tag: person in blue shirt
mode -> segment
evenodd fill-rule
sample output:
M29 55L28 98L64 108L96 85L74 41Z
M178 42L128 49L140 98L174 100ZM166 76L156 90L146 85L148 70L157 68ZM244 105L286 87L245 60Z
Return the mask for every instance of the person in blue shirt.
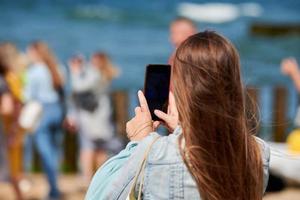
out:
M45 170L50 189L49 194L49 199L59 199L61 195L58 188L57 183L58 160L59 150L61 146L62 139L61 130L60 132L63 115L63 110L60 97L60 92L63 87L63 80L58 69L58 64L54 56L45 42L37 41L28 46L27 53L31 63L27 72L27 82L25 88L25 101L30 102L34 101L40 103L42 106L42 115L38 126L34 132L34 141L41 159L43 168Z
M140 106L135 108L135 115L126 125L127 136L131 140L125 149L116 156L107 161L95 174L85 198L86 200L107 199L111 200L120 199L142 199L147 200L172 199L202 199L206 200L233 199L262 199L268 181L270 150L266 143L252 134L251 129L248 125L245 104L244 89L241 82L239 55L234 47L226 38L212 31L205 31L193 35L188 38L177 48L172 69L172 91L169 96L169 108L167 113L158 110L154 112L163 122L152 121L147 102L142 92L138 92ZM160 136L154 131L159 124L164 124L172 134L166 136Z

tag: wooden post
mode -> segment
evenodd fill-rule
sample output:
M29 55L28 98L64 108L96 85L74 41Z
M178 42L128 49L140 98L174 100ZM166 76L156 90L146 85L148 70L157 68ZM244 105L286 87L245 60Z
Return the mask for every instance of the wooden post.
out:
M78 161L77 163L79 152L79 146L77 140L77 134L79 133L70 133L66 131L62 130L64 131L64 136L63 149L64 153L63 162L62 168L63 172L77 172L78 170Z
M273 119L274 125L274 133L273 138L275 142L283 142L285 139L285 133L287 126L286 114L286 110L287 104L286 105L287 99L287 92L285 88L283 87L276 87L274 93L274 109L273 107L274 113Z
M35 172L41 172L42 170L40 157L35 146L33 146L33 149L32 154L33 152L32 161L32 171Z
M277 23L259 22L254 22L250 27L250 31L252 34L259 35L272 36L276 36L292 34L300 34L300 24L298 23Z
M246 111L248 122L247 120L247 125L248 127L251 131L251 133L256 134L260 133L259 132L259 117L258 113L259 107L258 93L258 89L255 87L251 86L247 86L246 89Z
M116 91L111 94L113 111L113 118L116 125L116 130L118 134L120 134L121 137L126 138L126 124L128 120L129 117L128 112L129 103L128 99L128 95L126 91Z
M74 134L66 132L62 129L64 135L63 144L63 154L62 171L65 172L76 172L78 171L78 167L77 162L79 150L77 142L77 136L74 132ZM41 163L41 159L35 147L33 153L32 167L32 171L35 172L41 172L42 170Z

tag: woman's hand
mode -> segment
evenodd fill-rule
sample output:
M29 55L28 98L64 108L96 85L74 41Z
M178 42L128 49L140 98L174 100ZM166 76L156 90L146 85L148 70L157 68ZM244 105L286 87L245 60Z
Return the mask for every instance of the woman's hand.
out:
M127 135L130 140L138 141L141 140L154 130L154 123L153 123L146 99L142 91L138 91L138 97L140 105L140 106L135 108L135 117L128 121L126 125L126 129Z
M78 127L76 121L76 120L71 117L66 117L63 122L63 124L64 128L65 128L71 133L77 133L78 129Z
M166 126L166 127L171 134L178 125L179 123L179 117L177 108L174 96L172 92L170 92L169 95L169 99L168 112L167 114L159 110L155 110L154 112L157 117L163 120L162 124ZM159 125L156 121L154 124L155 129Z
M298 65L296 60L293 58L285 58L287 59L283 59L281 63L281 70L283 74L291 76L297 73L299 69L298 70Z

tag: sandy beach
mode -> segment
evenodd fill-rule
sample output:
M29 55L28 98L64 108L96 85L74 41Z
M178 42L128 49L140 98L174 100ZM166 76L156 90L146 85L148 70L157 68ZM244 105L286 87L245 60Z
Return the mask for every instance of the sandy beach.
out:
M71 175L61 175L59 179L59 184L64 196L64 200L80 200L84 199L85 191L84 189L80 187L80 179L78 176L70 174ZM25 200L37 200L44 199L47 192L47 184L42 174L29 175L29 179L32 183L32 187L29 191L25 193ZM277 193L272 193L266 194L263 200L300 200L300 187L290 187L285 190L281 192ZM14 194L12 189L8 183L0 183L0 200L15 200Z

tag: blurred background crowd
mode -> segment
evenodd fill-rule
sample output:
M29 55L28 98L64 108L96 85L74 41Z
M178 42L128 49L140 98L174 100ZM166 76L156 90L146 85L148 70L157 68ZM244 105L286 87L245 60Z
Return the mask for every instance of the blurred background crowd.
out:
M171 63L173 53L177 46L191 34L207 29L216 30L233 41L240 53L245 86L250 87L250 95L259 106L260 118L259 136L270 142L272 148L271 173L269 192L280 191L288 187L287 197L281 198L299 199L300 169L300 133L296 130L300 125L300 113L298 99L300 88L300 73L297 61L300 57L300 2L296 0L277 1L273 0L260 1L226 0L218 2L169 0L161 1L132 0L128 1L84 0L65 1L29 0L11 1L1 0L0 5L0 136L0 199L38 199L42 198L62 199L67 188L60 184L68 182L68 188L78 187L79 193L84 194L94 172L110 157L122 149L126 143L124 136L125 123L137 103L135 95L136 91L143 87L144 71L146 65L150 63ZM45 173L46 181L40 183L46 186L45 194L34 196L42 178L34 174ZM280 193L270 193L265 199L279 199ZM71 177L61 175L72 172ZM297 189L290 191L291 185ZM292 192L295 197L289 196ZM5 189L5 184L10 186ZM79 195L78 199L84 198Z
M94 52L87 61L82 54L71 57L68 63L69 72L63 72L64 69L46 43L41 41L36 41L29 44L25 52L21 53L13 43L5 42L0 44L0 67L1 75L0 79L1 87L0 95L1 109L1 173L3 179L9 178L19 199L23 198L21 192L32 185L25 177L24 172L30 172L32 161L33 147L35 147L46 175L50 188L49 197L57 198L60 194L57 184L57 176L63 149L63 132L78 133L78 140L80 144L80 153L79 157L82 174L81 182L83 187L87 187L95 170L95 166L100 167L112 153L122 149L122 142L115 139L116 135L111 120L111 108L109 94L110 82L119 75L119 70L113 66L108 55L103 52ZM67 94L66 73L70 73L70 93ZM32 119L32 122L23 122L21 118Z

